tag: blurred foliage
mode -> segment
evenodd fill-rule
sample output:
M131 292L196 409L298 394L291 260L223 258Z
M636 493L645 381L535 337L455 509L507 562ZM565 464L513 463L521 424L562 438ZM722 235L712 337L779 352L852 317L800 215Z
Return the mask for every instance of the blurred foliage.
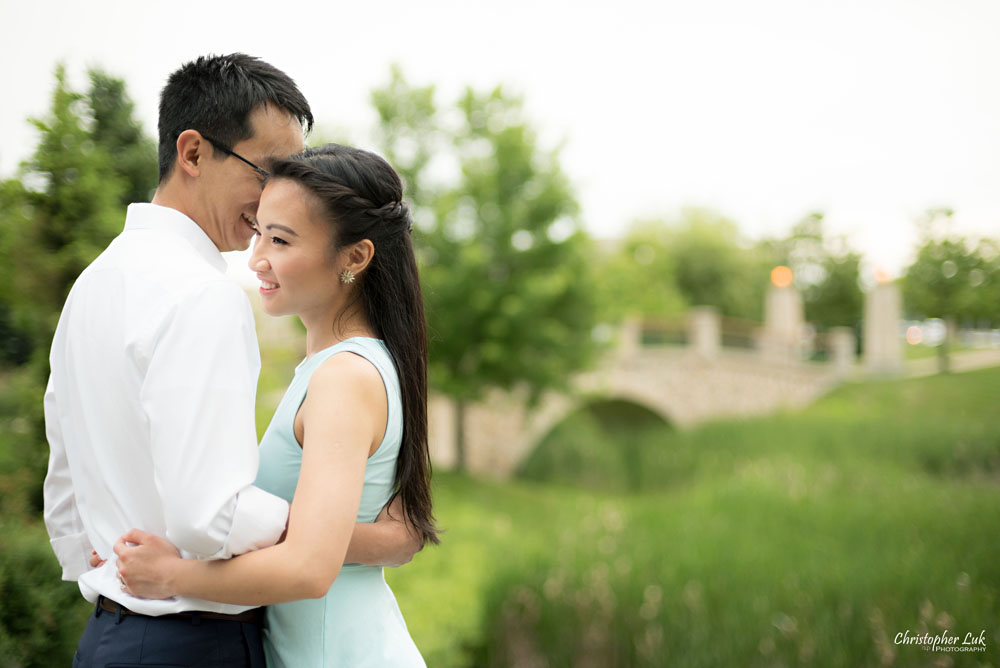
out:
M618 320L625 315L636 315L654 319L678 315L691 306L715 306L723 315L759 320L763 311L763 298L769 266L743 240L735 223L709 210L692 208L683 210L676 219L656 219L635 221L619 246L604 256L598 270L604 280L599 283L601 302L609 319Z
M87 100L92 120L91 132L94 144L104 149L111 159L111 170L125 183L118 203L125 208L130 203L151 201L157 183L157 143L145 133L141 125L134 117L134 104L127 94L123 80L113 77L98 69L93 69L89 72L90 84Z
M624 238L619 242L611 240L597 245L594 291L597 295L603 321L614 323L620 322L627 317L640 317L654 320L679 316L687 307L687 301L677 285L675 257L669 238L670 227L660 221L637 221L631 225Z
M1000 250L995 240L985 239L973 245L967 238L954 234L951 228L953 212L948 209L931 209L917 223L920 229L920 245L914 262L906 269L901 282L906 311L910 316L922 318L942 318L948 323L945 340L938 348L942 372L949 369L949 353L957 325L980 327L1000 325Z
M747 248L735 222L704 210L693 209L687 211L666 237L675 264L677 287L690 306L715 306L723 315L760 321L763 311L763 298L770 269L758 254Z
M775 265L785 265L792 269L796 286L802 294L806 320L822 330L840 326L857 327L861 321L864 301L860 281L861 254L851 249L844 237L827 237L824 225L824 214L814 211L795 224L787 238L761 240L754 250L769 263L768 272Z
M952 215L951 210L931 210L918 222L921 232L920 244L915 261L905 270L902 285L907 311L913 316L945 318L972 326L985 323L1000 324L1000 251L995 240L985 239L973 244L966 238L953 233L950 226Z
M824 329L835 326L856 326L861 320L863 297L859 281L860 254L850 249L843 238L828 239L824 234L822 214L814 212L795 225L787 237L764 240L752 243L742 237L735 223L711 211L703 209L686 209L675 219L647 220L634 223L620 244L597 258L599 275L612 278L597 284L605 317L615 322L629 314L653 319L676 316L692 306L714 306L724 316L761 321L770 270L780 264L792 267L797 286L802 291L807 320Z
M539 148L536 134L523 115L523 102L499 88L484 93L468 88L448 114L436 111L433 88L411 87L396 68L388 85L371 95L380 118L380 142L388 159L399 167L415 207L416 235L429 328L429 369L431 386L455 400L460 463L462 467L464 404L482 398L487 388L523 388L534 398L550 387L563 387L572 373L590 363L595 351L592 332L597 316L587 258L588 242L577 219L578 205L560 165L558 151Z
M0 521L0 604L0 665L4 668L47 668L70 665L82 630L93 607L82 598L75 582L62 582L60 567L52 555L44 528L38 523L23 523L18 519L10 519L5 516Z
M22 165L16 178L5 181L1 189L0 226L6 230L0 250L0 301L9 312L14 328L30 340L35 356L46 356L59 312L72 282L113 237L120 225L120 182L112 170L107 152L94 142L84 96L67 88L64 71L61 66L57 70L51 111L47 117L30 121L39 131L39 142L33 156Z

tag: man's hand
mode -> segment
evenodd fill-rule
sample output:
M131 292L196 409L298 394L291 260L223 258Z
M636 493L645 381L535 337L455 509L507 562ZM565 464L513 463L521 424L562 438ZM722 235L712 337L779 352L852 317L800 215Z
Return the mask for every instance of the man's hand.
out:
M415 554L423 548L423 541L414 527L407 522L403 513L401 498L397 496L392 503L382 509L374 523L356 523L344 563L358 563L375 566L396 567L409 563Z
M391 550L385 555L389 558L380 565L391 567L398 567L410 562L416 553L422 549L423 543L419 534L416 530L408 521L403 512L402 499L397 495L389 505L383 507L375 521L376 526L382 525L385 531L390 532L388 547L396 546L397 550Z
M122 590L131 595L158 599L167 598L176 594L176 589L172 581L173 568L182 560L176 547L164 538L137 529L133 529L120 537L113 548L117 558L118 575Z

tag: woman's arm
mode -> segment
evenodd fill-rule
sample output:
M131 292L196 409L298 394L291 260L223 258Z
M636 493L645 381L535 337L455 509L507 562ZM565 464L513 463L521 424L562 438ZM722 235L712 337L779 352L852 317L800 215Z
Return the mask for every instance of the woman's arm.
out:
M304 430L302 464L285 542L226 560L202 561L174 558L159 539L143 532L127 533L115 546L120 574L128 586L126 591L135 595L154 598L181 595L234 604L263 605L325 595L344 562L360 503L366 462L375 440L380 437L386 411L386 397L380 374L367 360L352 354L337 354L317 369L310 381L308 394L300 410Z

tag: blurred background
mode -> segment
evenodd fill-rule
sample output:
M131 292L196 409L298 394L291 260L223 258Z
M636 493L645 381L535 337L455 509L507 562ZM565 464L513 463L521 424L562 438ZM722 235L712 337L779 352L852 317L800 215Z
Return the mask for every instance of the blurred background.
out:
M64 298L75 277L121 229L128 202L147 201L155 187L157 92L171 71L201 54L241 51L260 56L296 78L319 120L307 143L346 142L381 152L406 178L430 328L431 436L436 511L444 542L387 575L428 666L464 666L998 665L1000 655L1000 251L1000 7L991 2L670 2L400 3L277 7L270 3L152 5L103 0L69 6L51 2L0 6L0 82L7 93L0 118L0 667L67 665L89 610L72 583L62 583L41 522L41 485L48 459L41 410L49 342ZM257 314L263 366L258 394L258 429L261 433L305 349L298 323ZM985 637L985 652L928 651L898 641L905 634ZM254 292L244 253L229 255L231 274Z

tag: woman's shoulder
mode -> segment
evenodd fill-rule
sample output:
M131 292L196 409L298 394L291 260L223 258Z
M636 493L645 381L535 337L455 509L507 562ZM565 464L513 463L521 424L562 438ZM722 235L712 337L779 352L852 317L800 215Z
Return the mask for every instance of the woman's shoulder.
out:
M309 380L309 392L336 393L344 392L365 393L376 391L384 393L382 377L375 361L348 346L342 349L330 351L314 370Z

